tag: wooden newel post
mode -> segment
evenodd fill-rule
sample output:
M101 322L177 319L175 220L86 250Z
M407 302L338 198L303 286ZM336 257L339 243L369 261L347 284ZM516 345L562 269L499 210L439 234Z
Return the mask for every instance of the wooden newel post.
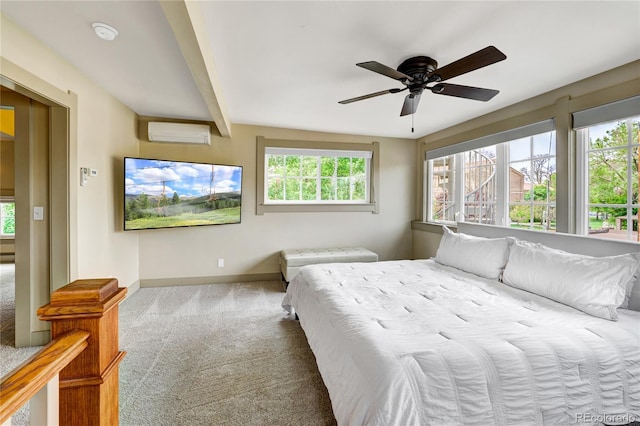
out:
M126 294L127 288L118 288L117 279L97 279L77 280L57 290L52 294L50 303L38 309L39 319L51 322L52 339L72 329L86 330L90 332L87 348L59 374L59 403L60 425L117 425L119 421L118 398L118 365L126 353L118 349L118 305Z

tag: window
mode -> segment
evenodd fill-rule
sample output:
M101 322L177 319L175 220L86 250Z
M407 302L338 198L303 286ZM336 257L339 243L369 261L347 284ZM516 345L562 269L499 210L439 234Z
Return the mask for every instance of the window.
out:
M439 221L454 221L454 212L456 192L455 173L455 156L452 155L432 160L431 165L432 220Z
M376 190L378 177L379 151L378 143L366 144L270 140L258 136L257 151L257 188L264 188L257 192L257 214L268 212L327 211L365 211L377 213Z
M368 203L369 199L368 189L371 152L367 151L328 151L308 149L282 148L273 148L267 147L265 153L265 178L266 192L265 203L281 204L288 203Z
M624 239L632 241L640 241L638 234L638 212L639 160L640 148L639 144L640 116L636 116L585 127L577 131L578 144L584 154L583 170L584 175L582 192L585 198L579 221L579 232L594 237L603 238Z
M508 186L509 190L508 219L509 226L548 231L555 231L556 172L555 145L555 132L545 133L514 141L508 142Z
M427 153L430 185L430 208L427 213L430 221L463 221L550 231L555 230L555 189L556 163L555 131L549 130L531 135L534 130L545 130L552 126L552 120L501 134ZM449 154L448 153L467 147L473 148ZM443 152L449 155L439 157L433 156ZM490 144L492 140L500 143ZM520 137L523 133L528 135Z
M15 205L13 201L0 201L0 237L13 237L15 234Z

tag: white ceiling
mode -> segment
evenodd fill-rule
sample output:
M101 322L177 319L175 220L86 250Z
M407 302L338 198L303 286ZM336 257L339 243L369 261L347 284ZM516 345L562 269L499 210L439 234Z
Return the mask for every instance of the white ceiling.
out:
M200 3L227 113L230 122L354 134L417 138L640 58L640 1L499 1L495 2L375 1L308 1L292 2L204 1ZM205 103L197 88L158 1L1 1L0 12L34 35L140 115L212 120ZM356 66L357 62L374 60L394 68L407 57L422 55L433 57L442 66L492 44L508 55L506 60L448 81L452 83L498 89L501 93L487 103L425 93L414 117L415 133L411 134L412 116L398 117L406 93L387 95L346 105L336 103L340 100L396 87L403 87L399 82ZM90 25L97 20L116 27L121 35L112 43L97 39Z

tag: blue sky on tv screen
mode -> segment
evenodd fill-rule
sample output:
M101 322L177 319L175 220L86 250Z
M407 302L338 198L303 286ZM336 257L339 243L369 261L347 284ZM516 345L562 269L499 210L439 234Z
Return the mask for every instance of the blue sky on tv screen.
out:
M158 196L163 193L170 198L176 191L180 197L197 197L214 193L240 192L242 168L238 166L219 165L133 158L125 158L125 195L132 195L146 194L152 196Z

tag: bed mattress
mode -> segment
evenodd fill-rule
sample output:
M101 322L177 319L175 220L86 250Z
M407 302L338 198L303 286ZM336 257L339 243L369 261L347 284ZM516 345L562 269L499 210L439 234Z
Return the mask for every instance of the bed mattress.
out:
M304 267L289 286L282 306L297 313L330 395L335 416L340 425L534 425L607 423L621 424L640 419L640 312L622 310L618 322L597 318L541 297L426 260L369 263L313 265Z

